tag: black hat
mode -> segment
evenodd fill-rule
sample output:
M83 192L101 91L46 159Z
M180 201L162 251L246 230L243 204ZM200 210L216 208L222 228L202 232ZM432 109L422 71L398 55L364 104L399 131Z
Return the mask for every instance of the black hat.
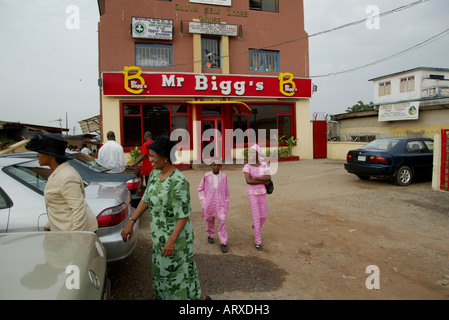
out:
M25 148L31 151L34 151L39 153L49 155L61 159L73 159L73 156L65 152L67 144L67 141L60 136L55 134L37 134L26 144Z
M176 157L175 154L176 148L173 148L176 146L177 142L173 141L172 142L168 136L158 136L151 145L147 145L147 148L154 151L160 155L161 156L168 158L172 162L176 161Z

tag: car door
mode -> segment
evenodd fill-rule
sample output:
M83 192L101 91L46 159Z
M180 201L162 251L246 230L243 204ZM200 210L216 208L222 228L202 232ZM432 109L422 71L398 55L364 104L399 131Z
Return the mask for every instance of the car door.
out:
M427 147L422 140L409 140L406 145L406 151L407 159L409 164L413 169L415 177L422 176L428 176L432 174L433 158L433 153L430 153Z
M9 219L11 208L13 206L13 202L12 201L3 189L0 186L0 233L4 233L7 232Z

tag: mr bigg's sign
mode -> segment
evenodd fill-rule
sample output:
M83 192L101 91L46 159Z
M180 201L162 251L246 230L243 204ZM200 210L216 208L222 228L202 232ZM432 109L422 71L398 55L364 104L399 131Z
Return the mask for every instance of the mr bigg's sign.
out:
M272 76L261 76L206 74L180 73L155 73L151 72L147 73L142 72L141 68L133 66L125 66L123 72L104 72L102 75L104 96L174 96L197 97L201 96L206 97L241 97L272 98L311 98L312 92L312 86L311 79L300 78L296 78L290 73L280 73L278 77Z

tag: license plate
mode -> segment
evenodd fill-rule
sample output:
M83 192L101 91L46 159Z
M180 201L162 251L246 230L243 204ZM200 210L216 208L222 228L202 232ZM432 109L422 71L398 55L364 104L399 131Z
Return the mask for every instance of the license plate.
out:
M358 161L366 161L366 156L358 156Z

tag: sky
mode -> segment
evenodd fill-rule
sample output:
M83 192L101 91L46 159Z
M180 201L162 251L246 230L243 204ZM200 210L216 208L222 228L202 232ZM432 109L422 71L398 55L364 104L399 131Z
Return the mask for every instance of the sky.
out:
M71 134L81 134L79 121L99 114L98 62L97 27L100 19L96 0L0 0L0 66L3 74L0 80L0 120L69 128ZM449 32L439 39L417 49L408 51L398 57L367 67L362 66L389 57L414 46L436 35L449 28L449 0L425 0L410 8L383 16L376 20L369 17L377 12L383 13L418 1L415 0L304 0L305 18L305 28L309 35L310 77L318 89L311 99L311 120L316 112L321 116L342 113L361 99L365 104L373 100L373 85L368 79L417 67L432 67L449 68ZM363 22L326 33L321 33L359 20Z

